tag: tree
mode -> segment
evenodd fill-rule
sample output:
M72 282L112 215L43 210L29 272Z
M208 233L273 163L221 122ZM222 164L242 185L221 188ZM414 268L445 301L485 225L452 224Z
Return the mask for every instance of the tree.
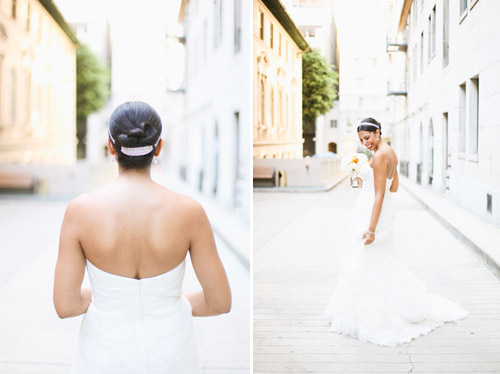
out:
M77 136L78 140L77 151L77 158L84 158L86 154L85 149L85 141L87 130L87 119L89 115L99 110L105 105L110 93L109 83L110 81L110 72L86 45L82 45L77 48L76 55L76 74L77 106L76 110L77 114Z
M305 141L304 144L304 156L306 156L314 154L314 148L315 124L317 117L325 113L332 108L337 95L338 75L333 64L329 66L324 56L320 53L319 49L315 49L302 54L302 101L303 129Z

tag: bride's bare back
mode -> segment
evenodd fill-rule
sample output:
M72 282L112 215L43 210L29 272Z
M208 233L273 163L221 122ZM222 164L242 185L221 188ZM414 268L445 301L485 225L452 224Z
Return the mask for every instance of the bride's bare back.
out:
M83 195L73 203L79 211L78 220L80 243L86 258L93 264L106 272L137 279L152 277L166 272L174 268L184 260L194 237L192 222L198 220L202 210L194 200L169 190L151 181L147 181L133 180L119 180L111 185L91 193ZM213 240L207 236L206 241Z

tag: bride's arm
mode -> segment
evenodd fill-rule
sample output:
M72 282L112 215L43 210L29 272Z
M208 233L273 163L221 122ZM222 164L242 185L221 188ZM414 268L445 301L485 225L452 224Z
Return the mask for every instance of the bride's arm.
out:
M85 268L85 257L78 238L78 218L81 214L79 203L74 200L67 207L61 229L59 244L59 252L55 270L53 300L56 311L60 318L74 317L82 314L86 312L91 301L91 290L86 288L81 288L84 276Z
M202 291L185 295L192 306L192 312L193 316L208 316L217 315L230 312L231 306L231 293L229 284L225 270L218 254L212 230L207 217L202 207L197 202L191 201L189 209L190 221L190 230L192 237L190 244L190 256L194 271L202 287Z
M375 232L381 210L385 193L387 174L387 166L388 162L386 154L374 154L371 164L373 168L374 178L374 184L375 194L370 223L368 229L363 236L365 240L365 244L369 244L375 240Z
M396 192L398 191L399 183L398 173L397 168L396 168L392 183L390 188L390 192Z

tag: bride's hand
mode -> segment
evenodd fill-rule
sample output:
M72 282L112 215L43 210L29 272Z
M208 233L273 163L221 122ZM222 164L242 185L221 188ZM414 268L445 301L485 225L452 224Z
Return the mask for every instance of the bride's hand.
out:
M375 239L375 235L367 231L363 234L364 245L367 245L372 243Z
M362 179L359 177L355 177L354 180L356 180L358 184L358 187L361 188L362 188L363 184L363 179ZM353 183L353 179L351 176L350 180L350 184L352 188Z

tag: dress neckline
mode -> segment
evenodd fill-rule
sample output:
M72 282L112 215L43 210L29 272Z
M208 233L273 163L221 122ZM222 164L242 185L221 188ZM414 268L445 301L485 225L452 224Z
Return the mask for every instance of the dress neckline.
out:
M87 265L87 266L90 265L94 268L98 270L98 271L110 276L129 280L133 281L150 280L164 276L174 271L180 267L185 263L185 259L184 259L177 265L173 268L163 273L154 276L141 278L134 278L120 275L108 272L101 269L92 263L90 260L86 259Z

